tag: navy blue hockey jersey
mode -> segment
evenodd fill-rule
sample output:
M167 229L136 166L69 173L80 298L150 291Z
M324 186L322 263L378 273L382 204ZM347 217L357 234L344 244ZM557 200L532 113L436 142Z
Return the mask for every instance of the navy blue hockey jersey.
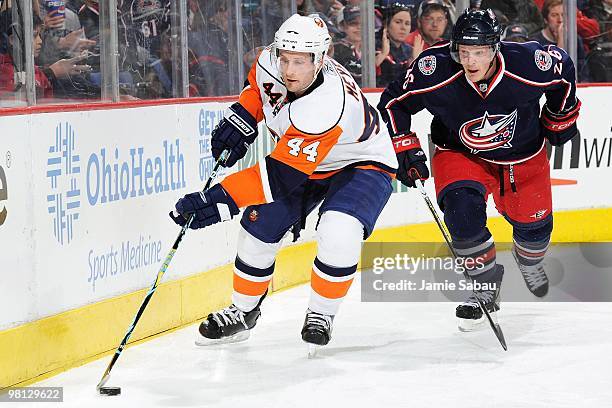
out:
M439 148L466 151L491 162L502 164L518 163L536 155L544 146L544 138L540 132L540 97L545 94L548 109L555 114L569 110L577 103L574 64L565 51L553 45L543 46L535 42L522 43L502 42L497 57L497 71L487 85L481 86L468 80L461 65L451 58L449 43L440 44L426 50L413 62L404 79L398 79L390 84L382 94L378 107L392 135L410 132L411 116L425 108L448 129L444 132L434 132L432 140Z

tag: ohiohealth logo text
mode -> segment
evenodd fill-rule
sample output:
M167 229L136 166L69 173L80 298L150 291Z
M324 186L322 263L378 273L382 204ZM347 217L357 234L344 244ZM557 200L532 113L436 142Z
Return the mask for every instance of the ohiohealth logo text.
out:
M101 147L90 153L86 153L87 161L83 166L85 180L81 179L81 155L76 153L76 132L68 122L57 124L54 143L50 146L47 161L47 178L50 179L51 191L47 196L48 210L53 218L54 234L61 245L70 243L74 236L75 221L83 217L81 205L81 188L84 189L83 201L93 207L107 203L184 188L186 184L185 179L185 159L180 150L180 140L163 140L154 153L142 146L137 146L124 148L117 146L111 148Z
M173 143L165 139L162 143L163 154L150 156L146 155L144 147L129 148L127 160L123 160L121 150L117 147L109 151L103 147L100 151L91 154L88 161L86 181L88 203L93 206L110 202L124 200L138 196L149 195L182 188L186 186L184 171L184 156L180 152L180 140L176 139Z
M49 155L47 161L47 178L50 179L51 193L47 195L48 211L53 217L54 235L60 244L68 243L72 240L74 223L79 219L80 193L77 176L80 172L80 157L75 152L75 132L69 124L65 123L63 127L60 123L55 130L55 141L49 148Z

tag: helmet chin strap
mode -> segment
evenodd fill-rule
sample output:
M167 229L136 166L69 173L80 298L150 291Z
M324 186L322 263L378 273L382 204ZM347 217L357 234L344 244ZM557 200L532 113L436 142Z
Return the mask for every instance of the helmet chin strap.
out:
M497 54L497 52L495 52L493 57L484 75L483 81L484 80L488 79L487 77L492 67L493 69L496 60Z

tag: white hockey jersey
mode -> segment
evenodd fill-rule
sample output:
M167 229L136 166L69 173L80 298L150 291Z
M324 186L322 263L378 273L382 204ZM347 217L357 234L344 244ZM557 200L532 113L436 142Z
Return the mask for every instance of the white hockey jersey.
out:
M308 178L321 178L329 176L347 167L369 168L394 174L397 168L396 156L387 130L378 111L370 105L360 89L351 76L343 67L331 58L325 57L323 68L311 87L299 98L287 92L269 47L262 51L249 73L248 84L240 95L239 102L259 121L263 120L270 131L277 139L277 144L273 152L260 163L226 178L222 184L239 206L266 203L282 197L301 184ZM252 191L244 191L243 185L258 186Z

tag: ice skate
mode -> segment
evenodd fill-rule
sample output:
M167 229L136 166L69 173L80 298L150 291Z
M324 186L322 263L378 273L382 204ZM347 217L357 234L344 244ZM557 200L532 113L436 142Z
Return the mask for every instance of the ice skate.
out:
M241 342L247 340L250 336L250 331L255 325L261 314L259 305L254 309L248 312L242 311L232 304L228 307L212 313L208 315L207 319L202 322L199 327L198 335L195 342L199 346L203 346Z
M320 347L327 345L331 338L333 316L326 315L314 312L308 309L303 327L301 332L302 338L308 345L308 358L312 358L315 357L317 352Z
M504 270L502 265L497 265L498 271L498 278L488 283L495 284L495 288L474 291L465 302L456 307L456 316L458 319L458 327L460 331L466 332L476 330L487 319L480 307L478 300L479 298L491 316L494 323L498 323L496 313L500 308L499 295L501 287L501 282ZM481 284L486 282L477 281Z
M512 253L522 275L529 290L537 297L543 297L548 293L549 281L545 272L542 262L540 262L534 265L525 265L520 262L514 247Z

